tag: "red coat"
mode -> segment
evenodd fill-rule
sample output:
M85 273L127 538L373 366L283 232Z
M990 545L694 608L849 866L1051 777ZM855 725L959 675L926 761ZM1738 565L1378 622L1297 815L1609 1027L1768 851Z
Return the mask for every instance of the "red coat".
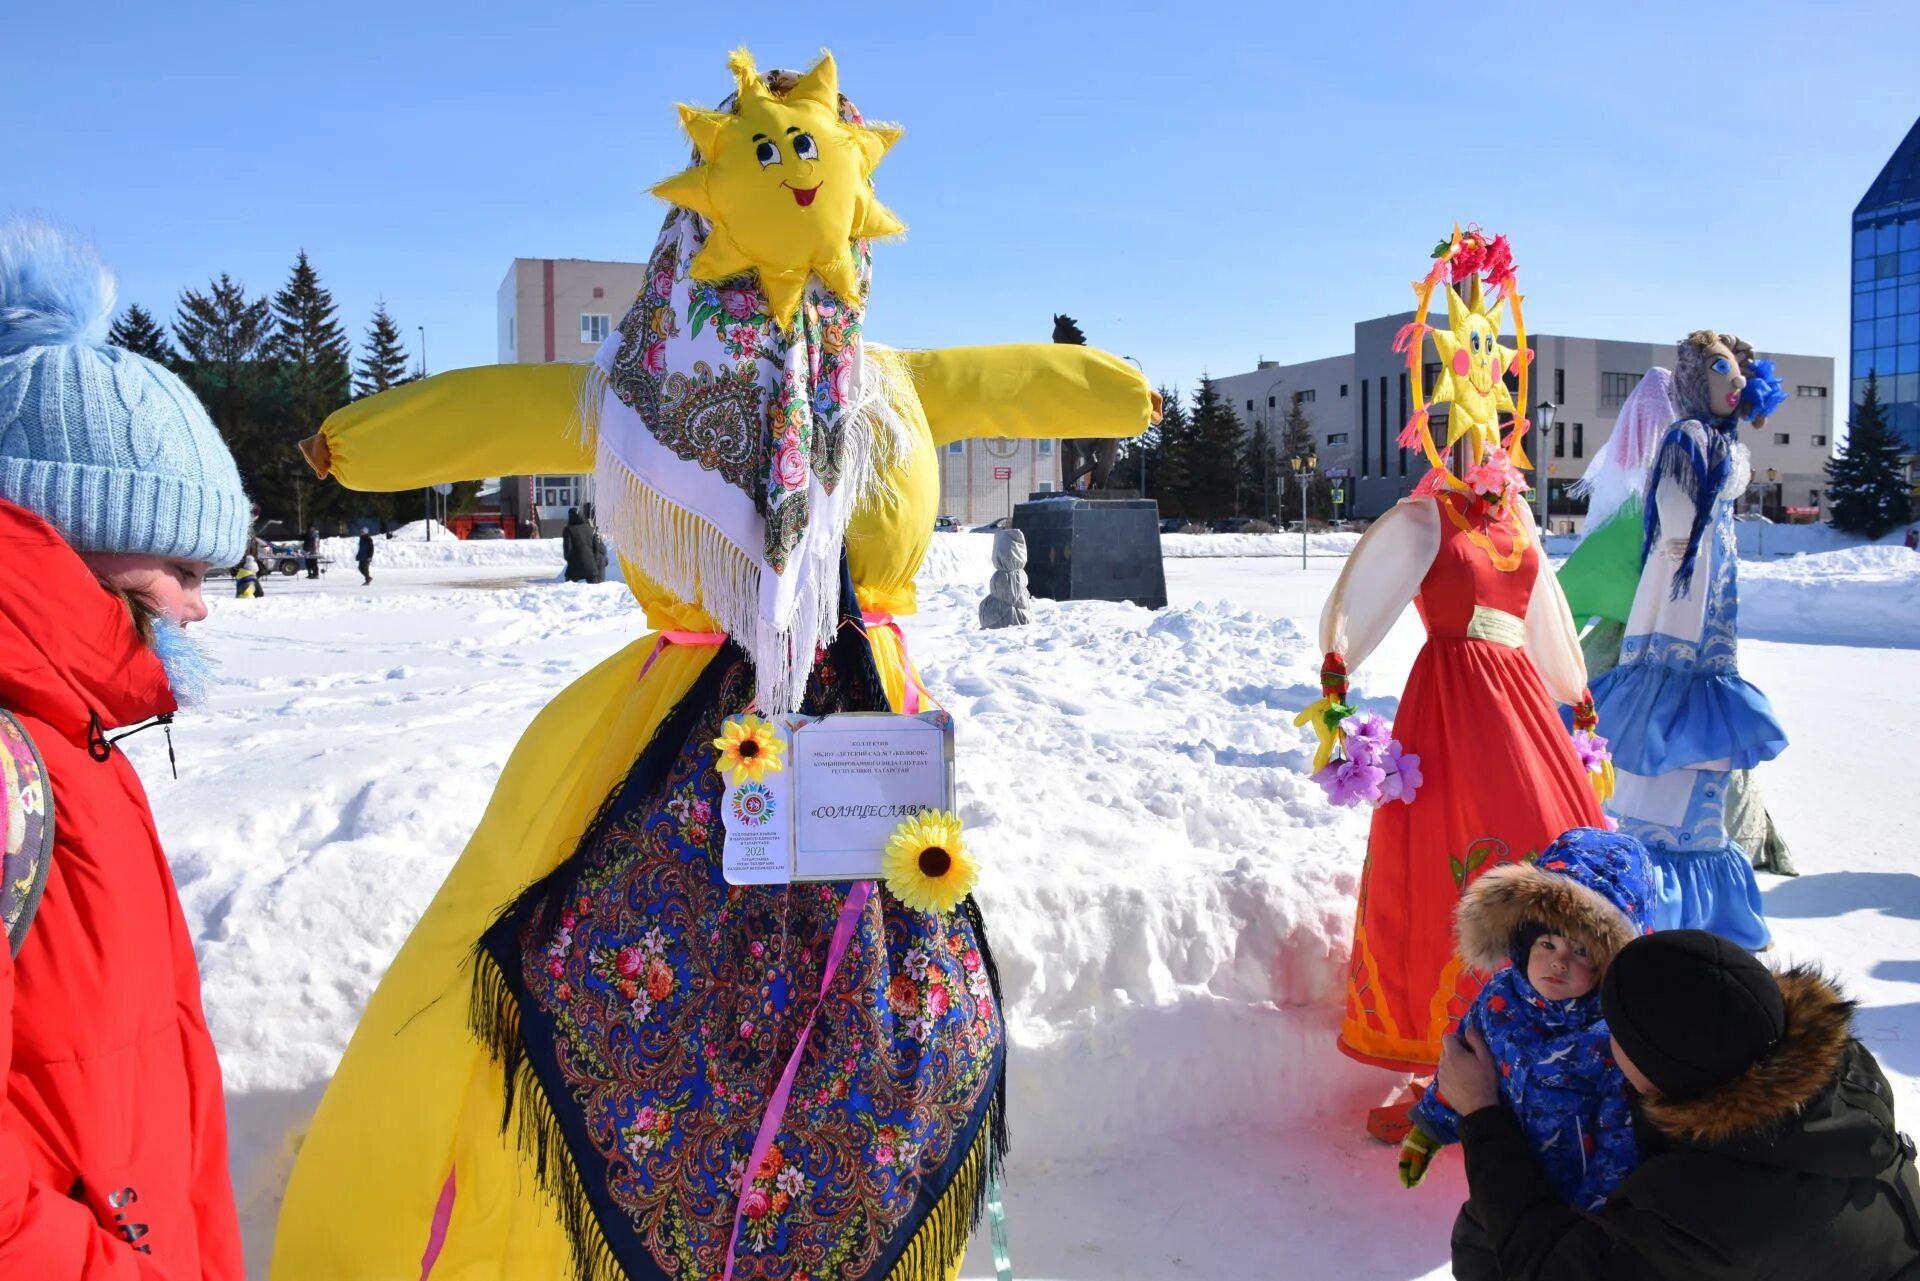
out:
M229 1174L221 1077L203 1011L193 946L139 778L121 751L106 747L101 734L175 708L159 659L137 636L123 604L102 589L80 559L47 523L19 507L0 500L0 703L18 716L44 757L54 799L56 846L37 916L17 959L0 950L0 1064L7 1068L0 1103L0 1278L103 1281L240 1281L244 1270Z

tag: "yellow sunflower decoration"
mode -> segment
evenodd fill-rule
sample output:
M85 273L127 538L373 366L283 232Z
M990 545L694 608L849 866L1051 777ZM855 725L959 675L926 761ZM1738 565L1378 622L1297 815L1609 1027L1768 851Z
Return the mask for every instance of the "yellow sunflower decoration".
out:
M932 914L948 914L970 893L978 879L978 863L966 850L960 819L948 811L927 811L903 821L891 836L884 852L883 870L887 887L907 907Z
M714 767L732 783L757 782L766 774L781 771L784 746L771 722L752 715L741 715L729 719L724 725L722 735L711 742L719 754Z

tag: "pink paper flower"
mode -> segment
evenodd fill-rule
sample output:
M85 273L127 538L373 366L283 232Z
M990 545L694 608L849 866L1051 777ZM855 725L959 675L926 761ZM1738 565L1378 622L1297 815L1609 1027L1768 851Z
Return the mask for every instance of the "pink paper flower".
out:
M1588 730L1576 730L1572 735L1572 743L1585 771L1591 773L1599 773L1611 759L1607 739Z
M1390 723L1376 713L1367 711L1345 718L1339 727L1345 736L1344 747L1349 760L1367 765L1379 765L1386 753L1391 737Z

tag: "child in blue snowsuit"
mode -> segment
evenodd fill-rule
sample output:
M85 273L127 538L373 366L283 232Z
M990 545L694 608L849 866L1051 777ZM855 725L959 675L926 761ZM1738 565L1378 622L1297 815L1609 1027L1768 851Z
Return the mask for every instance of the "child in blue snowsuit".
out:
M1533 862L1496 867L1469 885L1456 912L1460 955L1471 965L1494 972L1465 1016L1481 1032L1501 1073L1501 1095L1521 1123L1559 1195L1578 1210L1599 1206L1638 1161L1626 1082L1610 1055L1609 1032L1600 1007L1599 985L1609 960L1631 939L1650 930L1653 877L1647 853L1636 839L1622 834L1581 827L1565 833ZM1401 1146L1401 1178L1408 1188L1418 1185L1438 1147L1458 1141L1458 1115L1431 1089L1412 1110L1415 1126Z

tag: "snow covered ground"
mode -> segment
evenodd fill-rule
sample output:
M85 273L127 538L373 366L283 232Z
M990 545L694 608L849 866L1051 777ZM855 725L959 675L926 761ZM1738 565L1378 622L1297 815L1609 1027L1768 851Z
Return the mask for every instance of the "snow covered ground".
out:
M1361 816L1328 808L1303 773L1309 742L1290 717L1316 694L1312 622L1342 563L1337 555L1286 555L1169 557L1170 609L1039 601L1029 628L981 633L974 614L988 575L989 536L938 535L922 578L922 614L908 626L923 676L959 721L962 812L988 867L982 895L1009 990L1015 1145L1007 1208L1016 1274L1059 1281L1336 1275L1411 1281L1446 1276L1446 1230L1463 1188L1455 1155L1416 1193L1397 1186L1392 1151L1360 1136L1359 1114L1400 1082L1340 1057L1332 1040L1365 828ZM293 1145L375 982L463 844L515 739L536 710L578 673L644 628L623 586L561 584L557 542L378 542L371 588L346 564L319 581L273 578L263 601L224 601L201 631L224 669L212 706L183 715L175 732L182 778L171 782L155 735L127 740L147 781L199 948L210 1016L222 1053L251 1275L262 1275ZM1806 875L1766 888L1785 958L1821 958L1863 999L1866 1035L1896 1080L1908 1125L1920 1125L1920 831L1892 780L1903 734L1920 718L1920 558L1895 548L1862 548L1746 568L1744 668L1773 698L1796 743L1761 779ZM1421 638L1410 615L1355 680L1366 703L1389 713ZM993 1274L983 1242L963 1275Z

